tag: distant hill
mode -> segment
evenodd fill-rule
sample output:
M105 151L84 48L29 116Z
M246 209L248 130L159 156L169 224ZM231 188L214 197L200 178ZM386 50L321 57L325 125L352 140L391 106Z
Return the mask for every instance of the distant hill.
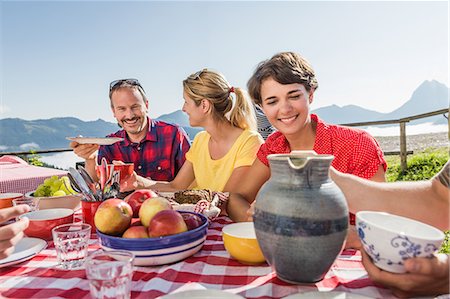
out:
M449 107L449 89L446 85L434 80L432 81L424 81L413 93L411 97L407 102L397 109L384 115L384 119L395 119L418 114L424 113ZM426 118L419 122L429 122L433 119L435 123L445 123L448 121L441 116L435 116L434 118Z
M45 149L68 148L67 136L105 136L120 129L116 123L110 123L100 119L95 121L84 121L71 117L29 121L15 118L0 119L0 152L11 151L19 151L33 149ZM349 105L341 107L334 105L320 108L312 111L328 122L337 124L367 121L395 119L428 112L449 107L449 88L443 84L436 81L424 81L412 94L411 98L404 105L389 113L382 113L370 110L354 105ZM190 127L187 115L180 110L171 113L162 115L156 119L183 126L191 139L202 129ZM442 115L419 120L413 123L432 122L436 124L447 123L446 119Z
M389 113L382 113L366 109L355 105L351 105L340 107L336 105L332 105L316 109L312 111L329 123L348 123L368 121L385 120L398 119L404 117L425 113L449 107L449 89L446 85L434 80L432 81L425 81L413 92L411 97L407 102L397 109ZM448 121L442 115L421 119L410 123L415 124L429 122L436 124L443 124Z
M349 105L341 107L336 105L332 105L313 110L312 113L317 114L322 119L329 123L335 124L346 123L360 122L372 120L377 120L383 117L384 114L382 113L370 110L354 105Z
M177 110L177 111L171 113L162 115L157 118L159 120L164 121L168 123L177 124L183 127L186 132L191 139L192 140L197 133L203 130L202 128L196 128L190 127L188 116L183 112L181 110Z
M71 117L66 117L62 118L56 118L41 120L33 120L31 121L14 118L0 119L0 152L13 151L26 151L32 149L38 149L42 150L46 149L67 148L69 143L66 137L79 135L93 137L105 136L119 130L117 123L111 123L100 119L95 121L83 121L79 119ZM195 128L185 127L187 133L192 139L199 130ZM181 113L175 112L174 115L179 116L167 122L174 123L185 113Z
M65 117L63 118L58 118L35 120L30 121L14 118L0 119L0 141L1 151L15 151L35 149L67 148L69 141L64 138L78 135L89 136L104 136L110 133L118 130L117 124L107 122L103 120L90 121L86 122L72 117Z

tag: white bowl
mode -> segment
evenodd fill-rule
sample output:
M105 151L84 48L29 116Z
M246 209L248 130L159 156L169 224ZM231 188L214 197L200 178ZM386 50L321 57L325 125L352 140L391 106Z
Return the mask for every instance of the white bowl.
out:
M82 196L79 194L73 194L71 195L60 196L46 197L39 197L39 209L41 210L59 208L63 208L75 210L74 209L79 209ZM25 194L25 198L34 198L34 190Z
M362 243L364 249L371 258L376 266L384 270L395 273L404 273L405 271L403 262L408 258L419 257L431 257L440 248L445 236L443 232L436 228L427 224L418 221L403 217L382 212L364 211L356 212L356 225L359 237Z

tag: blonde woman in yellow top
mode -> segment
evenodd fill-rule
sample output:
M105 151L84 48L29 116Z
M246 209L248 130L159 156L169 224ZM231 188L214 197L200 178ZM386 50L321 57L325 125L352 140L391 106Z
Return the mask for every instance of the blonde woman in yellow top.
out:
M202 127L206 130L197 134L190 149L187 153L185 162L175 178L170 182L158 182L135 176L128 183L133 185L130 189L149 188L159 191L176 191L190 188L199 189L208 189L214 191L229 191L234 190L250 168L256 158L256 154L263 140L256 130L256 120L253 105L242 89L231 86L220 72L204 69L187 77L183 82L183 93L184 101L183 110L189 117L191 127Z

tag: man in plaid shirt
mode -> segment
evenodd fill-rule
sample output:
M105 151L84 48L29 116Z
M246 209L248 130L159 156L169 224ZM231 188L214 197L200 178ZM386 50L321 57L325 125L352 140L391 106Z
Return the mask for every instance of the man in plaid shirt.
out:
M74 150L75 154L85 159L85 167L92 177L97 178L95 169L96 161L99 163L104 156L109 164L114 160L127 163L132 162L137 175L159 181L172 181L185 161L185 154L190 146L189 139L182 127L151 119L147 116L148 106L148 100L142 87L137 79L122 79L111 82L109 94L112 112L122 130L107 136L124 138L122 140L111 145L81 144L72 141L70 145Z

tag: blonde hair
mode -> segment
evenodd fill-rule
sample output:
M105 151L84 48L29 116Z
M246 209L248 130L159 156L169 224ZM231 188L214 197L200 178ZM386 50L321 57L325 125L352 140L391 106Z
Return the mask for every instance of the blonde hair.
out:
M224 120L228 121L236 128L256 130L256 118L253 106L249 98L241 88L232 87L221 73L212 70L204 69L187 77L183 82L183 88L185 93L195 102L197 106L200 105L202 100L206 99L211 102L213 109L212 114L215 119L220 121ZM233 91L235 94L235 102L233 106Z

